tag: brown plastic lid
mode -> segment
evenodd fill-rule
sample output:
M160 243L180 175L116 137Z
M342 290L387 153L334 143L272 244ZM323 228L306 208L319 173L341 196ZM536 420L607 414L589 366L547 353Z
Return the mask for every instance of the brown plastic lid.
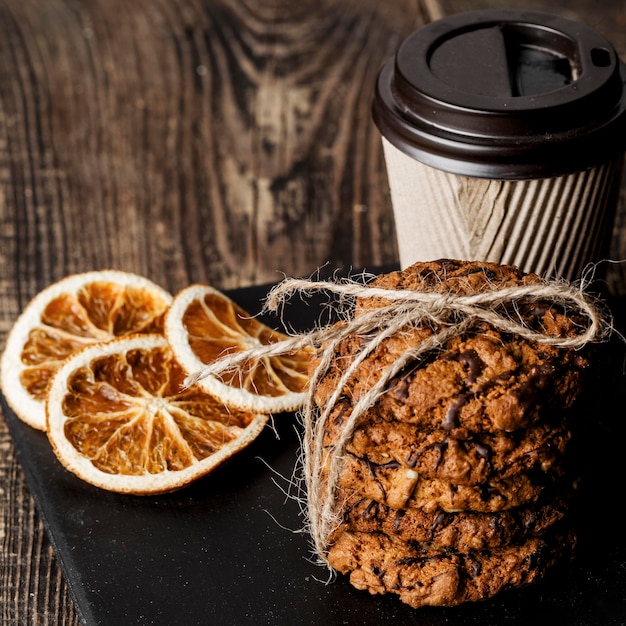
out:
M613 158L626 149L626 67L608 40L585 25L547 13L516 10L486 10L457 14L431 23L411 34L379 72L372 110L374 120L383 136L399 149L418 160L442 170L474 177L512 179L542 178L578 171Z

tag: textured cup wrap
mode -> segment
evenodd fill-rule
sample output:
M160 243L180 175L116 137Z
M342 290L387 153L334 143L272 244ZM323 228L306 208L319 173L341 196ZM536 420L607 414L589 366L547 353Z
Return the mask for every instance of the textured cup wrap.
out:
M414 262L446 258L487 261L516 265L524 271L573 280L580 278L586 266L606 258L619 190L624 155L592 168L563 176L528 180L494 180L455 175L426 165L410 157L382 138L394 215L401 267L405 268Z

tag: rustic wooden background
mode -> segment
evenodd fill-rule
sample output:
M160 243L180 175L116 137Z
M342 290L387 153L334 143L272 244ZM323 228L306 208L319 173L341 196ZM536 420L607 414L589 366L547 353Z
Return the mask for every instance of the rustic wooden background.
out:
M21 309L38 290L70 272L109 267L143 273L172 291L199 280L224 289L278 280L281 274L308 275L318 267L371 267L397 261L393 224L379 137L368 112L377 69L407 34L425 22L461 10L512 6L547 10L586 22L605 34L626 58L626 7L615 0L529 0L512 3L491 0L0 0L0 336L2 340ZM19 467L5 423L0 418L0 617L5 625L78 625L78 617ZM611 257L626 258L626 204L622 193ZM608 276L613 291L626 294L623 268L615 265Z

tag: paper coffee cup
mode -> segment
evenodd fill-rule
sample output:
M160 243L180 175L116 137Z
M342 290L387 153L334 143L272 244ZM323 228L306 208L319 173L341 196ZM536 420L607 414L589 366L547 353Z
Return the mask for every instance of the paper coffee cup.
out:
M373 118L381 131L402 268L414 262L446 258L491 261L516 265L523 270L572 280L580 278L588 265L606 258L619 192L626 139L626 68L607 39L585 26L550 14L522 11L474 11L435 21L407 38L380 72L373 105Z

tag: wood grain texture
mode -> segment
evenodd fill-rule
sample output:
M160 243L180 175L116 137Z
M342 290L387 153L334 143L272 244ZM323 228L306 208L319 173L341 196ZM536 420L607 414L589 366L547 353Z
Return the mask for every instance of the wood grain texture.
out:
M380 139L370 117L370 100L378 68L408 33L429 20L460 10L508 5L494 0L23 0L0 0L0 335L1 343L20 310L40 288L72 272L109 267L142 273L173 291L199 280L225 289L276 280L281 274L308 275L320 267L373 266L396 261L397 252ZM4 625L77 625L79 619L17 462L4 420L0 420L0 619ZM555 11L586 21L608 35L626 56L626 9L610 0L527 0L516 5ZM626 197L622 194L612 257L626 258ZM611 275L613 289L626 291L621 265Z
M11 203L6 219L19 228L3 252L13 260L18 276L37 275L37 283L21 286L27 293L76 269L113 266L145 273L171 288L204 279L225 288L275 280L277 271L306 275L323 263L363 265L392 261L396 255L379 138L368 116L372 89L380 63L392 52L401 37L428 18L417 2L386 3L369 1L307 2L160 1L52 2L30 0L0 4L3 37L0 54L6 61L0 69L5 171Z

